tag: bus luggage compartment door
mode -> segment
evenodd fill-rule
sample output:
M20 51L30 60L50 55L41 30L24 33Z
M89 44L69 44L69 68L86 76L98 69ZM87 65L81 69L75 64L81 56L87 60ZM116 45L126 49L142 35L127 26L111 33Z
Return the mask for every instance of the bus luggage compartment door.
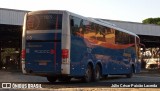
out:
M39 73L60 73L61 71L60 72L61 66L61 44L60 42L27 42L26 47L26 69L36 73L36 72ZM54 44L56 43L56 45Z

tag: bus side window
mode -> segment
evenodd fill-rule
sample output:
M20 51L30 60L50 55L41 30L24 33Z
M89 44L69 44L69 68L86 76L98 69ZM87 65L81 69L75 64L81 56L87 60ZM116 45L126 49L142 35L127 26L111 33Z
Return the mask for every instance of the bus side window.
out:
M75 26L74 25L74 20L72 18L70 22L71 27Z

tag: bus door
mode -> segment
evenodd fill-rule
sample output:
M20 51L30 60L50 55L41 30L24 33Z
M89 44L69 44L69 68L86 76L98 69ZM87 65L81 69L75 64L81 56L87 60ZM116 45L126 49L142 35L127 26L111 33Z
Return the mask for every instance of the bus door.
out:
M27 22L26 43L26 68L27 70L32 72L51 73L60 73L61 71L61 40L62 22L62 14L41 14L37 15L32 15L28 16Z

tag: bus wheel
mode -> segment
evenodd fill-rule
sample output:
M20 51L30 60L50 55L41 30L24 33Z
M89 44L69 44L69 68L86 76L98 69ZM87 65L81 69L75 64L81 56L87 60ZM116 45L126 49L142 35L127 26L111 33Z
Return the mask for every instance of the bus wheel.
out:
M92 77L92 70L91 65L88 65L86 71L85 70L85 75L83 79L82 78L83 81L88 83L89 82L91 81Z
M54 83L57 79L57 77L49 76L48 75L47 79L50 83Z
M94 74L94 81L99 81L101 77L101 70L99 66L100 65L96 65L96 66Z
M127 78L131 78L133 75L133 66L130 71L132 71L130 73L126 75Z

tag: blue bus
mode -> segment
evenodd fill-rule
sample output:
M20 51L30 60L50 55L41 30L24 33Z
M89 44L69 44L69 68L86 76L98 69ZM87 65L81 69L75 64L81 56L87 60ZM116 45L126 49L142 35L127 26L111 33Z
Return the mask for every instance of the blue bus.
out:
M140 72L140 63L139 58L140 40L138 36L133 33L117 27L114 25L99 19L96 19L84 17L65 10L44 10L40 11L36 11L30 12L25 15L23 28L22 41L22 73L26 74L42 76L46 76L49 82L55 82L56 80L63 81L70 81L72 78L81 79L86 82L97 81L102 77L110 75L126 75L129 79L135 73Z

